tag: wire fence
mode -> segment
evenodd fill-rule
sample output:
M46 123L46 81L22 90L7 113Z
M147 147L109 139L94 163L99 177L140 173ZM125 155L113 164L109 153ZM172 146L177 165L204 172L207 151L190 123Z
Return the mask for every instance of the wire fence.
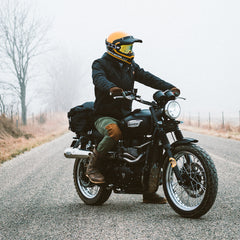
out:
M207 129L220 130L240 132L240 110L234 114L230 115L225 112L216 113L210 112L204 114L202 113L195 113L191 112L187 113L186 112L181 114L180 119L180 120L184 122L184 125ZM47 112L41 112L37 114L33 113L29 114L27 120L27 125L41 124L45 123L47 119L51 119L54 114L54 112L49 111ZM23 123L22 124L21 116L19 113L15 113L5 117L8 117L14 123L16 127L20 127Z
M192 126L200 128L205 128L210 129L232 131L236 131L240 132L240 110L234 114L230 115L223 112L216 114L217 113L208 112L207 114L195 113L191 113L191 112L187 114L185 113L182 114L181 119L184 123L185 125Z

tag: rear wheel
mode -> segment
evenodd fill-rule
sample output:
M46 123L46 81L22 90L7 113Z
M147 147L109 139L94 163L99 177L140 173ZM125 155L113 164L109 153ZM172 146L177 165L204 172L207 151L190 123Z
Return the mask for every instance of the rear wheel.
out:
M163 186L165 194L169 203L174 210L179 214L184 217L194 218L198 218L207 213L214 203L217 193L218 185L218 181L216 169L214 163L210 157L203 149L198 146L193 144L189 144L176 147L173 152L175 158L182 177L184 181L184 184L179 184L171 166L170 162L166 159L164 164L163 179Z
M73 171L73 175L75 187L78 194L82 201L88 205L100 205L107 201L110 196L112 191L108 189L107 189L105 185L97 185L93 183L91 183L89 179L85 174L88 163L88 159L76 159L75 162Z

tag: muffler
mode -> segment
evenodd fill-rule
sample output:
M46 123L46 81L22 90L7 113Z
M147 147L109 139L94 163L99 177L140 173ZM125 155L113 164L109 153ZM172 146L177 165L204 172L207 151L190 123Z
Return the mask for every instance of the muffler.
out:
M65 149L64 154L64 156L67 158L81 158L83 159L88 158L91 153L92 155L92 152L91 151L83 150L77 148L73 148L72 147Z

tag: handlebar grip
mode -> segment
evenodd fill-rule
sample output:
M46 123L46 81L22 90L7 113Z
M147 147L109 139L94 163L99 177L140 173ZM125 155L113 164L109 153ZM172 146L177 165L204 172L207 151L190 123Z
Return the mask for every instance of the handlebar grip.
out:
M166 96L168 100L175 100L176 98L176 97L172 91L171 90L167 90L165 93L165 97Z

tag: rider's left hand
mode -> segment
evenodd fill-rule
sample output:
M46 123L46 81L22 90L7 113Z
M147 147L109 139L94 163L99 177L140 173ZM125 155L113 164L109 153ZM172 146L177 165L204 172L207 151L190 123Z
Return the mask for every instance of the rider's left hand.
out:
M121 96L123 91L123 89L118 87L112 87L110 90L110 95L114 97L117 96Z

